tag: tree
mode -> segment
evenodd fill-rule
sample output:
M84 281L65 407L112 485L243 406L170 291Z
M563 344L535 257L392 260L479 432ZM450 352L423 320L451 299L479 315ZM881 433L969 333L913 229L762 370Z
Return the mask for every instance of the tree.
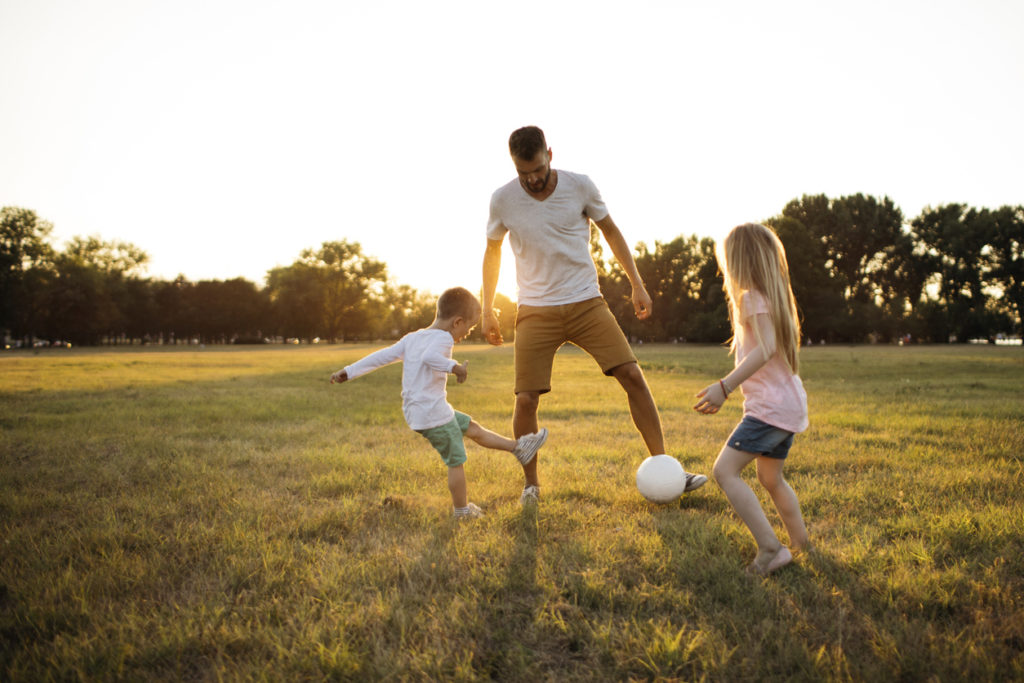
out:
M1024 319L1024 206L1004 206L994 212L990 244L992 267L990 274L992 282L1000 291L1006 306L1014 315L1017 334L1024 334L1022 323Z
M430 325L433 319L436 305L435 298L429 294L418 291L407 285L389 285L384 288L384 298L389 312L383 324L381 331L387 338L398 338L410 332Z
M989 329L994 321L989 310L985 283L987 275L993 264L991 250L987 248L994 234L994 225L988 210L977 211L961 204L951 204L934 208L927 208L911 222L914 237L924 249L922 256L930 272L936 274L937 301L942 305L944 316L939 320L932 311L929 327L935 341L946 341L952 338L965 343L972 338L989 336Z
M255 284L243 278L237 278L226 281L216 280L199 281L188 292L195 332L203 343L227 343L242 339L251 342L262 339L262 332L268 320L269 305L265 294L256 288Z
M642 321L636 318L631 299L631 287L620 266L616 263L599 275L602 290L617 320L629 338L656 341L722 341L728 337L728 318L721 289L721 281L714 278L717 268L714 253L714 242L709 238L699 238L694 235L688 238L680 236L668 242L656 242L653 253L643 242L637 246L634 259L639 273L652 299L652 316Z
M804 337L812 341L832 340L836 339L836 329L845 324L846 316L846 303L840 288L832 278L826 266L825 246L822 240L814 235L799 219L784 215L765 222L776 231L786 251L791 284L801 318L801 326Z
M159 311L155 300L156 285L152 280L132 277L125 279L113 294L114 304L119 313L120 322L117 326L121 337L115 340L130 343L137 341L147 341L157 337L160 329Z
M159 323L157 330L162 341L166 343L186 343L198 334L196 322L195 297L191 294L195 286L182 275L180 275L172 281L160 281L155 284L153 296Z
M27 338L36 332L39 321L34 318L38 310L37 297L44 270L52 260L53 251L48 241L53 229L53 225L38 218L34 211L13 207L0 208L0 337L6 331L16 338Z
M715 252L717 247L711 238L702 238L699 244L700 255L699 264L693 277L698 287L695 311L688 318L685 337L688 341L707 343L722 343L728 340L731 334L728 313L728 306Z
M149 257L134 245L122 242L106 242L96 237L73 237L64 250L55 257L52 275L47 281L42 297L45 319L44 334L51 339L69 340L77 344L98 344L104 339L115 339L124 335L128 325L118 305L118 300L123 300L127 282L135 281Z
M807 196L791 201L783 210L782 218L794 219L805 227L811 240L820 243L820 257L829 277L826 299L833 304L843 301L843 310L835 310L829 317L827 337L843 340L860 340L870 332L885 332L881 310L913 293L897 292L894 288L911 282L897 273L907 264L906 258L912 252L910 236L903 231L903 214L888 197L881 199L857 194L832 200L823 195ZM799 248L803 250L801 257L814 257L817 250L804 236L799 236ZM818 325L808 316L808 323ZM802 292L806 299L810 290ZM790 238L797 235L791 230Z
M364 255L360 244L344 241L325 242L319 250L305 249L291 266L272 269L267 276L268 288L279 330L283 335L311 339L318 337L334 340L372 337L377 332L375 321L381 319L384 313L383 290L387 280L385 263Z

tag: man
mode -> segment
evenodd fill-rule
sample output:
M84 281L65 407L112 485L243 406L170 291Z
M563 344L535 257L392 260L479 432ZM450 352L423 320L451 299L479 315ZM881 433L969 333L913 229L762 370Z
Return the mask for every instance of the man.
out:
M552 153L540 128L529 126L514 131L509 140L510 153L518 176L492 194L483 267L482 333L493 346L504 343L493 304L500 268L502 244L507 233L515 256L519 294L515 341L515 402L512 427L515 436L536 432L540 396L550 390L554 354L564 342L572 342L591 355L606 375L614 376L626 392L632 418L650 454L666 453L658 409L634 354L601 294L596 269L590 250L590 221L597 225L632 285L632 302L638 319L649 318L652 302L640 277L628 245L609 214L594 183L587 176L551 168ZM525 485L521 498L522 503L536 502L540 496L536 457L524 467ZM687 474L686 492L694 490L708 481L703 474Z

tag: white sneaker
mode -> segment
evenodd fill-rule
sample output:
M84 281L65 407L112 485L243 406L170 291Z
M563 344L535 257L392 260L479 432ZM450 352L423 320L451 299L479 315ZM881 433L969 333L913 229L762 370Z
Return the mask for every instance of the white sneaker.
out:
M485 516L480 507L470 501L464 510L454 509L453 512L453 517L456 519L470 519L479 518Z
M526 465L532 461L540 447L545 443L549 432L546 428L542 428L537 433L524 435L517 440L516 446L513 452L522 465Z
M686 476L686 482L684 490L684 493L688 493L697 489L704 485L708 479L706 475L701 474L687 473Z
M524 488L520 500L521 505L536 504L539 502L539 497L540 493L539 486L535 485L529 485Z

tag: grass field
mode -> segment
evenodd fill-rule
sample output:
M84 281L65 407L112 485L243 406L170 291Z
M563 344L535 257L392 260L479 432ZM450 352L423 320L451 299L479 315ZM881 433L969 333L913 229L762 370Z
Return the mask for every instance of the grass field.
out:
M368 352L370 346L51 351L0 356L0 680L381 680L972 680L1024 680L1024 355L1018 347L809 347L802 356L813 425L796 440L786 470L800 501L817 551L765 580L744 575L755 545L713 482L674 505L651 506L635 490L632 475L645 454L628 418L623 392L572 348L558 354L553 392L542 401L541 421L552 433L540 459L544 498L538 509L520 508L521 472L512 456L469 445L469 496L487 512L483 520L452 522L443 466L425 441L407 429L401 417L397 365L339 387L328 385L329 373ZM740 402L731 400L717 417L699 416L690 409L695 391L727 371L731 361L720 347L646 346L636 349L662 411L669 448L690 470L706 472L740 414ZM470 360L469 382L449 385L450 402L498 432L510 432L512 350L459 345L455 357Z

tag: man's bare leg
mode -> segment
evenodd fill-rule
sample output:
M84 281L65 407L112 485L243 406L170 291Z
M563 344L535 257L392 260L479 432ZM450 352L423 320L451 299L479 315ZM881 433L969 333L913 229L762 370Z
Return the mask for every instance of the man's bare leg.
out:
M631 362L615 368L611 373L627 393L630 412L634 424L640 433L650 454L655 455L665 453L665 445L659 412L642 371L637 363Z
M516 398L513 417L513 434L516 439L525 434L531 434L538 431L538 415L540 392L524 392L516 393ZM526 486L539 486L539 478L537 468L539 453L523 468Z

